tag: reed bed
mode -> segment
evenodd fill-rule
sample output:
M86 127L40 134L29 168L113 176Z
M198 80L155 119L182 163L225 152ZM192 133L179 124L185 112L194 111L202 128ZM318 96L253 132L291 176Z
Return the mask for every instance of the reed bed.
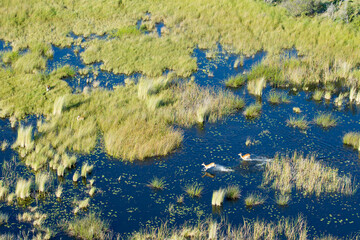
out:
M222 205L226 194L226 190L220 188L219 190L213 191L212 200L212 205L215 206L220 206Z
M326 128L333 127L337 125L337 119L330 113L319 113L316 117L315 115L314 121L316 124L324 128Z
M351 176L340 176L337 169L325 166L325 165L315 160L314 156L305 157L295 152L292 157L282 156L283 157L275 156L274 160L266 165L263 181L262 185L270 185L272 188L280 191L282 195L289 194L294 188L300 191L305 195L309 195L314 194L318 196L323 193L337 193L347 195L353 195L358 187Z
M258 219L254 221L245 220L241 225L237 226L232 225L223 220L219 222L209 218L200 221L196 224L192 224L186 223L178 227L169 228L167 221L156 228L152 227L143 228L136 232L132 233L129 239L135 240L146 239L152 240L159 239L229 239L301 239L303 240L308 239L308 229L306 220L301 215L294 219L288 218L283 218L276 222L269 222Z

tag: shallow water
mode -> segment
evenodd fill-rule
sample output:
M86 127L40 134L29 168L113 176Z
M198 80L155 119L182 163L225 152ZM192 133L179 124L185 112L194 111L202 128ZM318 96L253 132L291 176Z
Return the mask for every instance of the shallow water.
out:
M259 188L262 180L263 167L260 163L272 158L276 153L290 154L296 150L305 154L315 154L319 160L330 166L338 168L341 174L350 174L360 180L360 169L358 152L342 145L342 137L346 132L359 130L359 110L357 106L346 106L340 109L329 103L312 101L310 92L294 92L284 88L278 90L291 95L291 104L271 105L265 100L272 87L264 89L262 100L249 95L245 87L232 91L236 94L245 98L248 105L257 101L262 101L262 112L259 118L249 121L239 112L216 124L206 124L202 127L196 126L184 130L184 141L180 148L168 156L130 163L115 159L104 153L101 138L96 149L89 155L79 155L76 168L67 173L64 178L55 178L51 192L43 198L35 198L25 206L0 204L0 211L10 214L9 224L0 226L1 233L11 232L16 234L21 230L31 230L30 224L19 224L16 218L17 214L26 211L26 206L38 206L40 211L48 213L46 224L54 228L60 219L73 219L73 200L87 198L88 185L84 180L75 185L72 181L73 173L81 168L82 162L86 161L95 166L92 174L88 179L95 179L95 186L102 190L91 199L88 211L100 212L104 219L109 220L111 228L114 232L125 235L145 226L158 226L161 222L168 221L170 225L179 225L186 221L195 222L199 219L211 216L217 218L225 217L230 222L236 225L242 223L244 218L276 220L280 217L296 217L300 212L307 219L311 236L323 234L332 234L336 236L347 236L360 230L358 223L360 217L358 212L360 193L347 197L336 194L324 194L319 198L312 196L304 197L302 193L293 191L289 207L278 207L275 202L275 194L274 190ZM197 58L199 70L193 74L196 82L202 86L211 86L224 88L223 82L227 77L250 70L252 65L260 61L267 53L261 52L253 57L245 58L243 67L235 69L233 65L237 55L228 54L221 51L216 59L206 59L204 51L196 49L193 56ZM326 112L331 111L338 119L339 124L335 127L325 130L313 124L305 133L287 126L286 121L292 113L292 107L299 107L310 121L319 111ZM211 208L212 192L230 184L239 185L242 191L239 201L225 201L221 208ZM49 70L60 64L68 64L80 68L85 67L78 54L74 54L75 47L62 49L54 47L54 58L48 61ZM126 76L99 71L97 78L101 86L111 89L118 84L122 84ZM11 128L9 120L0 118L0 141L6 140L13 144L16 138L17 130ZM248 209L243 202L246 195L255 191L268 197L264 205ZM195 182L202 184L205 188L201 197L193 199L185 195L184 187ZM163 191L154 191L146 185L155 176L165 178L166 186ZM83 77L77 76L66 80L75 91L86 86L86 79L93 75ZM9 148L0 153L0 163L18 155ZM201 165L204 161L205 165L214 161L220 167L208 170L208 174L203 173ZM241 161L238 152L253 154L257 161ZM61 200L56 199L53 193L60 182L64 188ZM27 176L33 175L26 167L20 166L18 171ZM184 204L180 205L176 203L176 197L184 194ZM254 145L246 146L245 142L248 137L252 138ZM59 231L55 238L67 238L63 232ZM30 117L28 121L35 126L36 117ZM209 71L213 72L213 77L208 76ZM169 209L173 203L174 211ZM98 64L91 66L97 68Z

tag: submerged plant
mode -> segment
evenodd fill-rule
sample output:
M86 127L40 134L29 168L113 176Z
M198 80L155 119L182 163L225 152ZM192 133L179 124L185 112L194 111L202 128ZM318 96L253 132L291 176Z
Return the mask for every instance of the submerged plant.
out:
M202 192L204 188L200 185L197 183L192 183L194 184L187 185L185 188L186 193L190 195L188 196L195 197L200 197Z
M226 192L225 190L220 188L219 190L213 191L212 200L212 205L215 206L221 206L224 200Z
M328 114L324 113L320 113L314 118L314 122L318 125L324 128L327 128L332 127L337 125L337 119L330 113Z
M148 183L150 184L146 185L154 189L159 190L163 190L165 186L165 182L163 178L160 179L156 177L155 177Z

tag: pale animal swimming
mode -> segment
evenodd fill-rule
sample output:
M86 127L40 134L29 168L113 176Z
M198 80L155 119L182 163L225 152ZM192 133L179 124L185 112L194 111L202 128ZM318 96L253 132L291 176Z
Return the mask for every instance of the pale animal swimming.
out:
M203 165L205 170L206 171L211 168L216 167L216 164L213 162L207 165L204 163L202 163L202 167Z
M241 153L237 154L244 160L249 160L250 158L250 154L241 155L243 154Z

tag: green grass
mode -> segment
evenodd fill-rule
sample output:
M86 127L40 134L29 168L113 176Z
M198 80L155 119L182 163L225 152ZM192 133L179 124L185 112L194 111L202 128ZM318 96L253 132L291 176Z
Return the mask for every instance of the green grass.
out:
M62 229L70 236L77 238L86 240L97 239L108 239L110 236L109 223L103 220L97 215L94 213L88 213L87 215L79 218L77 218L71 221L67 221L61 224Z
M343 138L343 142L345 145L349 145L356 149L360 149L360 132L348 132L350 133L346 133Z
M250 119L255 118L260 116L261 112L261 105L256 103L257 104L252 104L247 107L244 111L243 113L245 116L245 117Z
M337 125L337 119L330 113L319 113L316 117L315 115L314 121L316 124L324 128L326 128L333 127Z
M266 198L261 195L263 194L257 193L251 193L250 195L249 193L245 199L245 205L248 207L250 207L263 204L265 202Z
M302 130L306 130L309 126L309 124L305 117L305 116L296 117L294 116L290 116L290 117L287 121L287 126L290 126L294 128L300 128Z
M278 92L276 91L271 91L268 96L267 98L268 102L272 103L272 104L289 103L290 101L290 100L287 94Z
M197 183L192 183L194 184L187 185L185 188L185 192L191 197L200 197L204 188L204 187Z
M253 80L250 80L250 77L248 83L247 82L247 87L249 94L259 97L263 96L262 95L262 92L263 90L266 86L266 81L264 77L256 79Z
M159 190L163 190L165 186L166 183L165 182L163 178L160 179L156 177L155 177L148 183L150 184L146 185L154 189Z
M238 186L234 185L229 185L226 189L226 198L231 200L235 200L239 198L240 198L241 192L241 191Z
M41 172L36 174L35 183L37 187L37 189L40 193L44 193L47 189L49 184L50 185L51 184L50 179L51 181L51 177L49 173L43 172Z
M279 190L283 196L291 192L293 188L295 188L305 195L315 194L318 196L323 193L337 193L347 195L352 195L356 192L357 186L351 176L342 176L338 173L338 169L329 167L320 162L315 160L314 156L304 157L296 153L294 153L292 157L283 157L275 156L274 160L266 165L263 181L264 186L269 185L274 189Z
M237 88L244 85L246 80L246 77L244 75L240 74L229 78L225 81L225 85L228 87L235 88Z

